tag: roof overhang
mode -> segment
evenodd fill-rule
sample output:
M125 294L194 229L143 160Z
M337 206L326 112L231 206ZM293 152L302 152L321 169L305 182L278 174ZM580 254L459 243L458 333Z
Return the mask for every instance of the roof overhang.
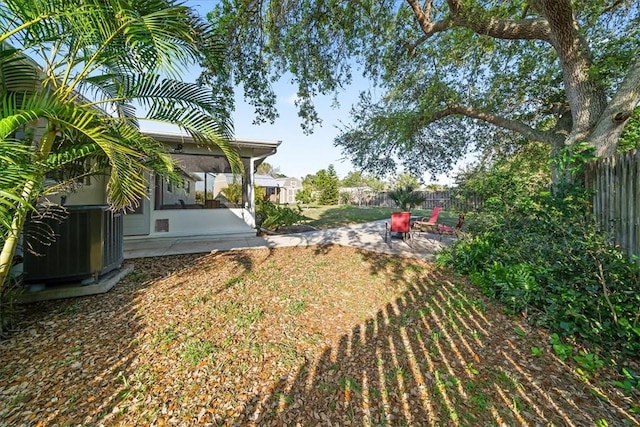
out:
M271 176L267 175L254 175L254 182L256 186L263 187L279 187L277 180Z
M282 141L270 140L238 139L233 139L229 141L231 145L241 150L258 150L261 154L265 154L271 152L273 155ZM194 146L198 145L190 135L174 132L143 131L143 133L165 144L183 144L183 146L189 145Z

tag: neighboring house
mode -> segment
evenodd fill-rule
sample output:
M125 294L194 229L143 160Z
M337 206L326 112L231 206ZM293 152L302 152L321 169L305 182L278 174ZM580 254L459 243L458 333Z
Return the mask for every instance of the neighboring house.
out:
M284 178L277 178L276 180L280 189L279 202L281 204L296 204L296 194L301 191L302 191L303 187L302 180L294 177L288 177Z
M212 197L217 200L229 202L225 194L225 188L228 188L234 185L242 185L243 177L239 175L235 175L231 173L222 173L216 175L213 186ZM256 175L254 177L254 187L264 189L264 194L262 195L265 199L275 203L279 192L278 184L274 178L268 175ZM255 196L257 201L258 194L256 194Z
M280 196L280 190L278 181L273 177L269 175L255 175L255 186L264 189L264 200L274 203L278 203Z

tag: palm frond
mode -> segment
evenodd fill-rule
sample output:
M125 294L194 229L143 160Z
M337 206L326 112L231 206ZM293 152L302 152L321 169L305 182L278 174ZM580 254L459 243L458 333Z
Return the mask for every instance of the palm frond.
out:
M99 100L84 105L95 105L99 106L104 110L110 112L118 118L128 119L134 126L138 127L139 125L136 113L136 108L131 101L122 95L122 80L126 78L126 74L112 73L107 73L88 77L88 78L78 84L77 89L88 99Z
M233 132L232 123L224 118L220 120L209 112L204 112L196 109L186 108L176 103L168 102L154 104L145 118L149 120L161 121L174 124L185 129L191 129L199 133L212 135L216 134L218 138L225 139L230 139Z
M175 124L190 134L196 143L202 146L210 148L219 148L227 158L234 173L240 173L242 170L242 162L236 148L232 146L230 137L232 130L228 122L221 122L216 120L210 115L196 110L181 108L180 106L169 104L161 105L157 103L146 118L150 120L155 120L167 123Z
M0 4L0 26L4 29L0 36L0 43L7 42L14 44L15 42L24 47L30 47L30 42L45 40L52 41L56 35L65 34L60 29L60 22L65 15L76 8L74 1L56 0L3 0Z
M28 200L23 199L22 192L24 187L24 183L33 178L36 172L36 167L32 160L32 153L28 144L25 144L18 140L10 138L0 138L0 169L2 172L0 175L0 228L3 236L10 227L14 212L17 206L21 205L32 208Z
M100 146L94 142L88 142L90 143L76 144L69 146L58 148L48 156L44 163L45 168L47 173L55 170L64 168L67 165L82 160L100 153L101 151Z
M143 177L144 173L149 171L141 163L136 161L130 157L126 156L119 152L113 152L110 156L111 169L107 186L109 202L115 209L124 209L135 203L142 197L146 196L146 181Z
M159 75L149 74L141 74L131 75L110 73L110 74L86 78L84 84L91 85L97 90L108 96L100 99L92 104L106 104L113 105L127 101L140 103L142 107L149 108L159 102L171 102L176 103L185 108L194 108L210 112L215 110L215 100L210 90L200 85L176 80L163 78ZM108 110L111 108L103 107Z
M6 139L27 124L45 115L48 110L54 107L54 103L49 103L47 98L38 96L27 97L22 100L23 107L19 109L15 94L11 93L3 96L1 100L3 111L0 120L0 139ZM37 103L35 99L42 101Z
M182 179L178 171L174 158L166 151L166 147L158 141L148 136L141 133L136 129L124 123L118 123L114 131L121 136L121 143L141 153L145 153L140 163L146 169L154 172L154 174L170 182L177 184L182 184Z
M145 9L138 19L130 22L123 30L127 44L136 55L136 59L147 69L174 77L178 76L189 66L194 64L198 57L198 47L195 42L194 31L188 13L189 9L175 1L157 0L150 0L141 2ZM141 39L145 43L140 43Z

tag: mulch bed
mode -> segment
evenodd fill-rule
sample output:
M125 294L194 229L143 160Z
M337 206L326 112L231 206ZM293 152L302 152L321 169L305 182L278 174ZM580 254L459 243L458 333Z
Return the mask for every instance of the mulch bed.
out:
M0 425L241 425L280 426L413 425L418 426L551 425L588 426L606 420L609 426L640 425L637 393L627 396L609 383L618 376L616 369L602 369L588 378L554 355L547 332L531 328L519 318L504 314L501 307L488 300L463 279L436 268L427 261L405 259L339 246L267 249L134 260L136 270L105 295L26 305L18 329L0 345ZM531 347L542 349L542 354L534 356Z

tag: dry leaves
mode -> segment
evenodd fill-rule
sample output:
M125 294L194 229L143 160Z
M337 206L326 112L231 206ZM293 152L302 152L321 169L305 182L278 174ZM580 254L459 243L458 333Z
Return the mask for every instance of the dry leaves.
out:
M363 425L593 425L602 418L612 425L638 425L638 416L628 412L639 399L605 385L601 378L586 380L554 356L548 346L548 337L505 315L460 278L447 275L424 261L411 260L335 246L323 247L270 249L135 260L136 271L104 296L28 305L19 331L0 345L0 423L4 425L250 425L273 426L314 425L332 426ZM542 356L532 356L531 345L544 348ZM601 376L614 375L603 369Z

